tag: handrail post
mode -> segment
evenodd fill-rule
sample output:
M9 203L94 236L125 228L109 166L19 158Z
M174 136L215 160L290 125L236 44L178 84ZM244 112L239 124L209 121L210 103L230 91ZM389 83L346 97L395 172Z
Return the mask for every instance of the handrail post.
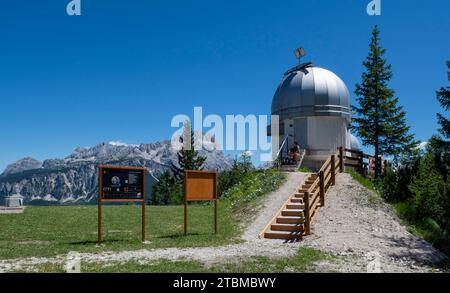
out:
M309 193L307 190L304 194L304 207L305 205L304 212L304 216L305 220L304 225L305 231L305 235L310 235L310 214L309 197Z
M343 173L344 171L344 151L343 147L340 147L339 150L339 165L340 173Z
M363 165L364 154L361 150L358 155L359 155L359 170L358 170L360 174L364 176Z
M335 176L336 172L335 159L335 155L332 155L331 158L331 185L334 186L335 184ZM342 156L341 157L342 159Z
M320 194L321 206L324 207L325 205L325 189L324 178L325 180L324 172L322 171L319 172L320 188Z

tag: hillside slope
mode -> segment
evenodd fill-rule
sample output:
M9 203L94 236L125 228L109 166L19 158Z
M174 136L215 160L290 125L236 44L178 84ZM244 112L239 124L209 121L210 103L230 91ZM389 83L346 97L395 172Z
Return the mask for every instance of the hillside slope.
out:
M409 233L406 227L402 225L391 207L387 204L374 192L366 189L357 182L348 174L343 173L338 176L336 186L331 189L326 199L326 204L320 211L312 226L312 235L305 238L304 245L320 249L337 255L354 257L356 262L353 268L347 268L351 271L365 271L367 265L373 264L377 266L374 270L384 272L427 272L447 257L434 248L426 241Z

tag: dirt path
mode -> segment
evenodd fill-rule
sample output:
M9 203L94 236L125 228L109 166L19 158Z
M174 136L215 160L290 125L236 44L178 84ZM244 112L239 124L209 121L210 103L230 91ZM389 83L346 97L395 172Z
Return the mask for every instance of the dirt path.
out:
M374 194L361 186L346 174L338 175L337 185L327 195L326 206L320 210L312 226L313 234L300 243L285 243L279 240L258 239L258 235L304 178L303 173L289 173L287 182L277 191L268 195L263 208L243 234L244 243L218 247L192 248L173 248L116 252L107 252L95 254L84 253L79 255L84 262L121 262L134 260L151 262L160 259L176 260L187 259L199 261L209 265L226 262L238 261L256 256L281 257L293 256L301 245L317 248L340 256L337 261L317 263L316 271L361 272L427 272L435 270L431 267L445 257L423 240L412 235L400 224L388 206L375 198ZM45 263L64 263L67 258L66 254L52 258L31 258L15 260L0 260L0 272L12 271Z
M377 194L364 188L347 174L339 174L335 188L331 189L326 199L326 205L320 211L312 226L313 235L305 238L303 244L339 255L355 257L355 269L358 270L371 265L375 266L374 271L391 272L426 272L432 270L432 267L446 257L424 240L409 233L405 227L400 224L391 207L384 203Z

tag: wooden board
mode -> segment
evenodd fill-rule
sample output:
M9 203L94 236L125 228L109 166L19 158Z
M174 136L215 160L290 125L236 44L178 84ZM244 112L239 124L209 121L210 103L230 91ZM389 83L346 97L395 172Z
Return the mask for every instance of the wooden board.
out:
M217 172L193 171L185 171L185 201L211 201L217 199Z
M146 175L147 170L145 168L135 167L102 166L101 166L98 166L98 192L98 243L102 243L102 209L103 203L114 202L140 202L142 205L142 213L141 218L142 222L141 227L141 238L142 242L145 242L145 225L146 219L145 215L146 199Z
M131 167L103 166L99 166L99 199L102 201L144 201L145 197L145 180L146 172L145 168Z

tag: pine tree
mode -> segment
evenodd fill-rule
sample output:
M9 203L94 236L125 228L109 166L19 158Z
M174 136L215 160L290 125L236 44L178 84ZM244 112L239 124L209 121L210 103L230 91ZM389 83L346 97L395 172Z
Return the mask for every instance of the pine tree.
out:
M441 135L436 135L431 138L429 145L429 149L433 154L435 161L435 165L439 172L443 177L445 181L447 181L448 173L450 166L450 141L448 140L450 137L450 121L443 114L437 113L438 122L441 127L439 131ZM437 93L437 98L439 102L446 113L450 108L450 88L448 85L446 88L442 87ZM446 66L450 69L450 61L448 61ZM447 73L449 82L450 80L450 71Z
M184 134L182 138L183 146L181 150L177 153L178 159L178 166L172 164L172 169L176 177L179 179L183 178L184 174L184 170L202 170L202 167L206 159L205 157L200 156L197 150L195 150L195 136L191 126L189 122L186 122L184 126Z
M377 25L375 26L372 33L370 48L370 52L363 64L366 70L362 75L362 83L356 85L356 92L358 105L351 108L356 115L353 120L352 129L356 131L358 135L362 140L363 145L370 146L374 148L376 158L383 155L392 155L396 158L401 152L413 149L418 144L414 140L414 136L408 133L410 128L406 125L406 114L401 106L398 105L399 100L395 95L394 90L390 88L388 84L393 75L391 67L383 57L386 51L380 44L380 31ZM375 177L379 178L381 167L376 159L375 172Z
M446 88L442 87L437 93L437 98L443 109L447 112L450 108L450 88L448 85ZM440 133L446 138L450 138L450 121L441 114L437 114L438 118L438 121L441 126ZM447 61L447 66L450 70L450 61ZM448 76L448 80L450 81L450 71L447 72Z
M171 171L167 170L159 177L157 184L153 186L151 202L155 205L161 205L178 204L182 203L182 191L181 184L178 182L176 180L170 172Z

